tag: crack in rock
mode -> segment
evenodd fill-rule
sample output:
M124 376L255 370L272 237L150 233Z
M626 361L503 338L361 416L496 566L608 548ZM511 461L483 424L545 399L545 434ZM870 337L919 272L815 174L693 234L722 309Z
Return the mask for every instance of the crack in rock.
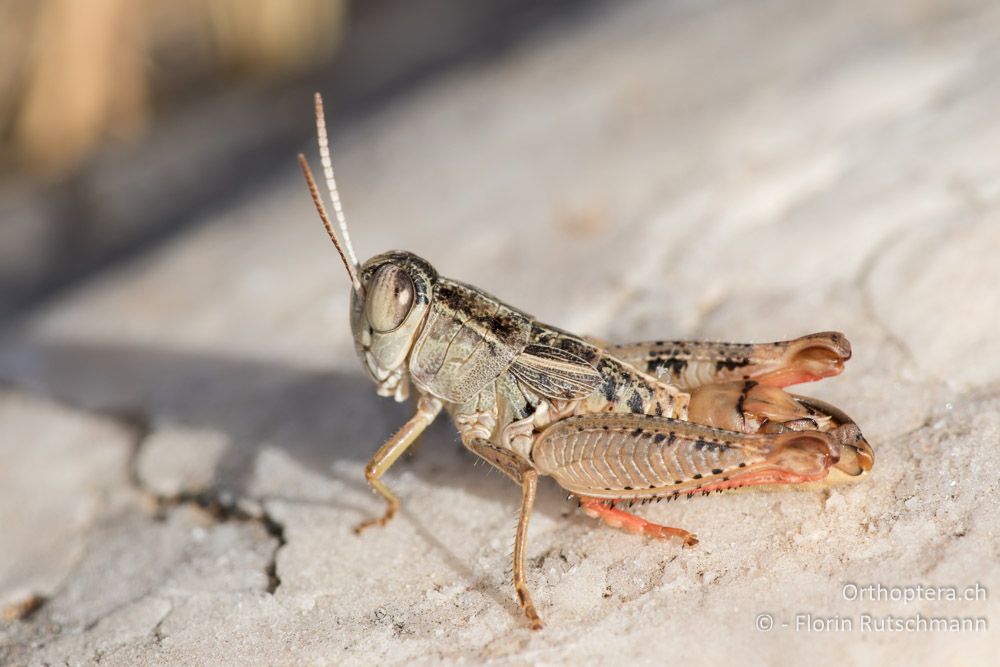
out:
M128 458L127 482L151 505L154 519L163 520L168 510L185 505L193 505L203 511L217 523L234 522L254 522L259 524L269 536L275 539L277 544L265 568L268 583L265 591L273 595L282 582L277 572L277 554L287 543L284 525L275 519L261 506L256 503L246 503L221 490L210 489L167 495L156 493L145 484L139 471L139 460L145 445L154 431L151 417L140 410L117 410L104 413L134 431L132 450ZM249 509L246 504L253 504Z
M156 646L162 647L162 643L166 636L162 632L162 627L164 623L174 610L172 603L170 608L154 626L151 630L150 633Z
M886 342L903 356L905 362L912 367L916 367L916 356L905 340L899 337L882 318L875 305L875 298L871 291L870 279L883 258L896 246L900 244L904 239L903 235L890 232L874 246L869 254L862 261L853 282L855 287L859 291L863 310L868 319L875 325L885 338Z
M281 579L277 572L277 554L287 543L284 525L275 519L263 508L253 511L244 507L236 500L224 494L212 490L177 494L169 497L157 495L140 487L140 491L147 495L154 504L154 519L163 520L167 512L174 508L186 505L192 505L203 511L216 523L237 522L258 523L270 537L274 538L277 544L264 570L268 580L266 592L273 595L281 584Z

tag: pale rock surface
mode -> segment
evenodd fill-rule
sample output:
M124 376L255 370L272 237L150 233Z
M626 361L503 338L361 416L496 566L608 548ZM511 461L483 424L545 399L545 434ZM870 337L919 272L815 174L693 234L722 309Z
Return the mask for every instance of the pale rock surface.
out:
M382 508L361 476L364 463L410 410L377 398L357 365L347 323L347 284L290 159L287 180L264 188L154 252L68 294L9 330L0 351L0 375L13 385L0 404L4 459L0 497L4 526L0 599L35 591L49 599L33 616L0 624L0 660L16 664L402 664L452 662L507 664L802 664L996 664L1000 658L1000 346L1000 134L999 7L989 2L800 3L777 0L764 3L634 3L606 7L587 20L454 74L333 139L341 188L360 255L404 247L425 256L444 274L477 284L553 324L614 340L696 337L762 341L839 328L853 341L855 355L842 377L801 389L845 407L864 429L878 456L872 474L852 485L735 493L643 508L645 516L695 531L702 543L690 550L617 533L581 515L553 484L543 483L529 538L529 581L547 628L527 631L508 581L517 489L464 452L444 419L386 477L404 502L402 514L387 528L356 537L350 527ZM850 584L985 586L988 599L965 602L851 601L843 593ZM863 632L862 614L986 618L986 632ZM808 631L795 626L798 614L853 621L853 630ZM756 629L763 613L773 614L773 630Z
M104 416L83 413L3 389L0 393L0 487L3 499L0 509L4 548L0 549L0 606L12 604L33 594L46 596L54 592L64 581L83 551L86 535L104 515L114 512L131 493L128 484L128 465L136 439L134 431Z

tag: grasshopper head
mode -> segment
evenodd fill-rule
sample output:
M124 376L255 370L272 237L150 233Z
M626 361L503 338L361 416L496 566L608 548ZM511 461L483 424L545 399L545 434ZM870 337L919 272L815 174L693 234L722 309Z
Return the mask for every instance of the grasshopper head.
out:
M393 396L399 402L408 397L408 377L405 363L425 319L437 273L429 263L414 254L401 251L387 252L370 259L362 267L358 262L352 246L331 163L321 96L317 93L315 97L315 112L319 147L326 183L343 239L343 245L334 231L305 157L301 153L298 158L315 205L329 237L339 253L352 284L351 325L356 349L364 366L378 386L378 395Z
M401 251L393 251L371 258L361 267L359 278L362 288L352 292L351 307L351 325L356 349L363 365L377 384L379 394L405 400L408 391L405 362L425 320L437 273L429 263L414 254Z

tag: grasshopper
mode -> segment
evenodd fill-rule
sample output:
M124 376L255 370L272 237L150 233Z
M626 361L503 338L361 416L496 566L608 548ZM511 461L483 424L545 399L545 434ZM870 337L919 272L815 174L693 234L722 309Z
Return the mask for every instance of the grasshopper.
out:
M380 395L404 402L415 388L417 413L380 447L365 468L366 481L387 502L383 515L360 522L355 532L389 523L401 504L383 480L387 471L443 409L449 413L465 446L520 486L521 500L513 553L513 584L521 607L533 630L542 627L526 583L526 536L539 476L548 475L578 500L583 512L612 526L660 539L679 538L686 547L698 544L693 533L653 523L622 509L636 502L676 498L757 485L792 484L818 481L832 472L856 478L873 467L873 451L854 422L841 411L820 401L785 392L783 387L839 374L852 351L844 335L827 331L773 344L748 344L665 341L610 345L547 325L478 288L441 276L428 261L406 251L385 252L360 265L354 253L333 174L321 96L315 98L317 132L324 173L343 242L336 236L305 157L297 156L319 215L342 260L352 284L350 319L356 352Z

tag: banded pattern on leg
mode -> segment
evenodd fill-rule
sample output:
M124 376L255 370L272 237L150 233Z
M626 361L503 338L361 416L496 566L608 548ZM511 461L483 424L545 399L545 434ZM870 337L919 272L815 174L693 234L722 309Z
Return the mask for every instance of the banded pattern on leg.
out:
M647 498L768 483L794 483L823 478L839 457L839 445L829 434L813 431L747 435L672 419L641 415L600 414L574 417L561 421L542 432L533 443L531 458L539 472L552 476L562 487L577 495L599 498Z

